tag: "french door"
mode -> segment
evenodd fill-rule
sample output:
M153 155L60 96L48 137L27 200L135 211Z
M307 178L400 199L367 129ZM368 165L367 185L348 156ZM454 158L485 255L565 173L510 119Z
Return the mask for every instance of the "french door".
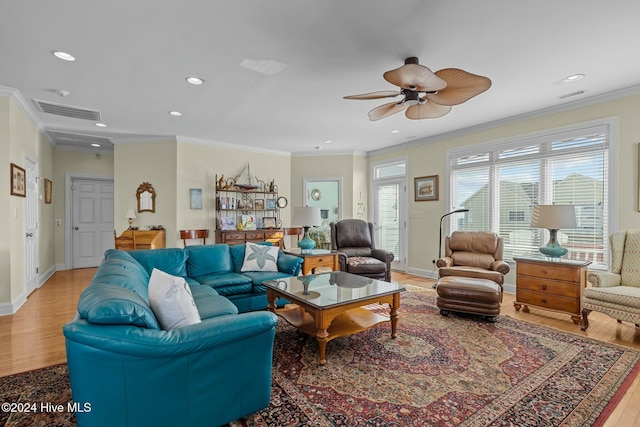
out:
M391 251L394 255L394 260L392 263L393 270L406 271L406 235L407 231L406 210L406 178L398 178L376 179L373 184L373 217L373 222L376 230L376 247Z

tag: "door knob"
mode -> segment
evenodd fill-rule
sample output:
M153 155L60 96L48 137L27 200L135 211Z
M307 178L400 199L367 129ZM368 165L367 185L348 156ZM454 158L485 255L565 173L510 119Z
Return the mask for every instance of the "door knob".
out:
M75 228L74 226L74 230L78 230L80 228L76 226Z
M26 233L26 237L33 237L33 233Z

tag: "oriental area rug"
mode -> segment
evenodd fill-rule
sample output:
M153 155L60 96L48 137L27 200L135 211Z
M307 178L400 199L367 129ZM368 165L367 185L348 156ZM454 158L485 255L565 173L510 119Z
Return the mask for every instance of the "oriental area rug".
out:
M232 427L383 426L601 426L640 370L640 352L502 316L494 324L468 317L440 316L431 293L415 291L402 292L397 338L390 339L390 324L383 324L364 332L330 341L327 346L327 365L319 366L316 339L300 333L280 318L275 339L271 405L229 425ZM71 400L66 364L0 378L0 402L49 402L66 406ZM75 417L68 412L47 411L36 413L0 413L0 426L75 426Z

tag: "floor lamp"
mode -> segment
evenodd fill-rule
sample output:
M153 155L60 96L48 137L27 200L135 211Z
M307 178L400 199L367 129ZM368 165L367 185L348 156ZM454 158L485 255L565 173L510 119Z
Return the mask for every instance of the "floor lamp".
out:
M441 252L442 240L442 227L443 219L448 216L453 214L467 212L470 210L466 208L460 208L462 209L457 209L450 212L442 216L440 220L440 227L439 248L439 256L437 257L441 258L442 256Z

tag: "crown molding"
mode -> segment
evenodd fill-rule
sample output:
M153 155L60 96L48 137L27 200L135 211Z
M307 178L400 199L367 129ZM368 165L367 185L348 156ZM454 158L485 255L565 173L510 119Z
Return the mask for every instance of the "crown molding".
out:
M229 149L263 153L284 156L291 156L290 152L253 147L237 144L221 142L181 136L177 136L178 142L181 142L193 144L210 146Z
M0 86L0 96L5 96L13 99L23 112L29 119L39 130L42 135L46 138L50 145L55 146L55 142L51 139L46 130L44 123L39 118L33 109L33 107L22 95L17 89L9 87Z

